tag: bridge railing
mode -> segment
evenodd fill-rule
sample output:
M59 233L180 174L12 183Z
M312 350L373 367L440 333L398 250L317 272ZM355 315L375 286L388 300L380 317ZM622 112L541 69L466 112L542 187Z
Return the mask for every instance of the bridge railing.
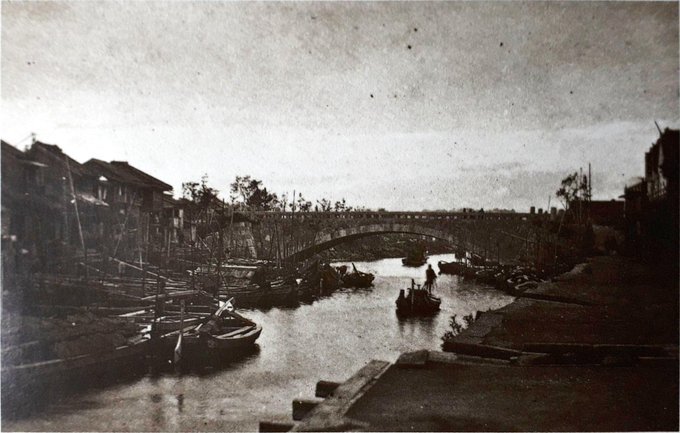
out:
M262 219L336 219L350 220L354 219L409 220L513 220L525 220L541 218L549 219L549 214L514 213L508 212L411 212L389 211L380 212L376 211L325 212L303 212L259 211L253 211L251 212L242 212L243 215L255 217Z

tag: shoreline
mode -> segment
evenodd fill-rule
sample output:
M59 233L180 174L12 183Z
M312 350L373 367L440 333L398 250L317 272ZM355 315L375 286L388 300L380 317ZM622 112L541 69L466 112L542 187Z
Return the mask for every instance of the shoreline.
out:
M400 360L363 379L364 386L348 398L352 403L341 407L331 396L312 407L299 423L285 426L286 430L311 431L353 428L366 431L640 431L659 430L676 431L678 427L678 283L674 275L666 278L650 265L618 256L596 256L528 291L528 295L550 297L560 300L519 297L500 309L485 312L446 344L443 351L421 351L401 354ZM360 372L339 387L359 381ZM513 389L513 399L506 398L508 389ZM270 431L271 426L264 423L260 429Z

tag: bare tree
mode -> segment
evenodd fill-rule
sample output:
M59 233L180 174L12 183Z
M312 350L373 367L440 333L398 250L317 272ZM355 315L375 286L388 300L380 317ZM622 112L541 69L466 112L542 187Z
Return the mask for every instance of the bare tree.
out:
M317 203L321 212L328 212L332 210L332 204L330 200L324 198L320 200L317 200Z
M590 201L591 197L590 189L588 185L588 181L587 176L580 176L578 172L575 172L562 179L560 188L556 192L557 197L563 205L567 213L571 212L578 222L581 222L582 218L581 211L580 213L582 201ZM578 205L578 209L575 209L575 205Z

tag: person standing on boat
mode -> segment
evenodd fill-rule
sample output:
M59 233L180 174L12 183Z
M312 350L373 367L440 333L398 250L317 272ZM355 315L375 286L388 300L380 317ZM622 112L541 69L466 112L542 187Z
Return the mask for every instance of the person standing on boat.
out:
M435 271L433 270L431 265L428 265L428 267L426 271L426 280L425 285L430 293L432 292L432 288L435 281L437 277Z

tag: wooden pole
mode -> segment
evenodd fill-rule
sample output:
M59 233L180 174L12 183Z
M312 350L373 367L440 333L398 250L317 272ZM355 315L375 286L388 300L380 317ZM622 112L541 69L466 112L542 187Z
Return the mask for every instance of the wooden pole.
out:
M138 251L139 255L139 261L140 269L142 269L142 287L141 292L142 290L142 297L146 296L145 290L145 286L146 274L143 269L143 265L142 256L141 250Z
M590 202L592 199L592 179L591 164L589 161L588 166L588 201Z
M194 290L195 288L195 275L196 267L194 253L195 241L193 237L193 228L194 224L193 213L192 211L192 218L190 222L190 230L191 252L191 289Z
M232 254L233 247L232 243L233 239L233 229L234 209L234 204L232 200L232 205L230 211L230 216L229 237L229 251L228 258L231 258Z
M74 207L75 213L78 229L81 246L83 252L85 264L88 262L87 257L87 251L85 246L81 223L79 213L76 194L73 181L69 162L68 157L64 155L68 176ZM86 266L86 278L90 277L89 276L89 272Z

